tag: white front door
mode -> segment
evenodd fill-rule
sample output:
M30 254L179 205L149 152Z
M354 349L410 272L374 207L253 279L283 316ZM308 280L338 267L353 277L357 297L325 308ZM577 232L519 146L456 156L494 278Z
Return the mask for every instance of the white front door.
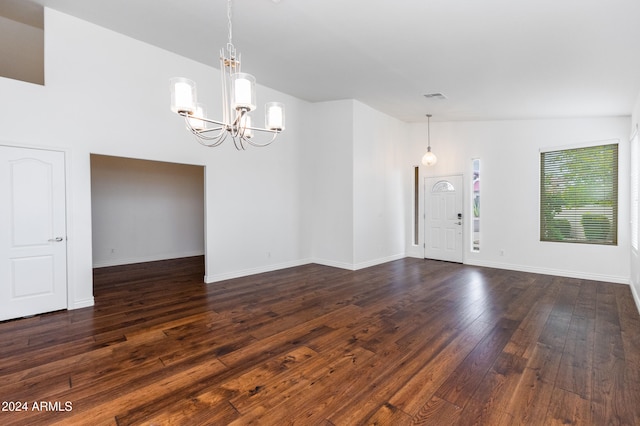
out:
M0 146L0 321L67 308L66 230L65 185L65 156L63 152Z
M463 198L462 175L450 176L425 179L425 258L462 263L463 259L463 231L462 202Z

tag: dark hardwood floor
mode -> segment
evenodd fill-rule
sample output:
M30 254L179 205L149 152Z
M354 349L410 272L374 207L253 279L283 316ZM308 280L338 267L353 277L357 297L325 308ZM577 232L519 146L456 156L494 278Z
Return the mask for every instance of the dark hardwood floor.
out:
M263 424L338 425L376 424L381 425L463 425L640 424L640 319L628 286L414 259L401 260L353 272L313 264L209 285L202 284L203 259L199 257L95 270L95 307L0 323L0 395L4 409L16 410L16 403L27 403L26 411L0 411L0 424L189 425Z

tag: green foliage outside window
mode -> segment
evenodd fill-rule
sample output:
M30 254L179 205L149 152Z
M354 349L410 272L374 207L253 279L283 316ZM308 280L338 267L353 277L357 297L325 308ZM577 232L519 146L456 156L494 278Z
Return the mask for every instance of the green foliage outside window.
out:
M617 245L618 151L618 144L605 145L545 152L541 153L541 165L540 236L541 241L555 241Z

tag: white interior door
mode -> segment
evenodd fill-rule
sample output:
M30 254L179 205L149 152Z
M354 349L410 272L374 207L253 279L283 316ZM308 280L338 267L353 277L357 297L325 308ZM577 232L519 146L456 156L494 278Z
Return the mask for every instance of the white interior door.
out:
M463 218L462 214L463 196L462 175L434 178L425 178L425 258L462 263L463 259Z
M67 308L65 173L65 158L63 152L0 146L0 321Z

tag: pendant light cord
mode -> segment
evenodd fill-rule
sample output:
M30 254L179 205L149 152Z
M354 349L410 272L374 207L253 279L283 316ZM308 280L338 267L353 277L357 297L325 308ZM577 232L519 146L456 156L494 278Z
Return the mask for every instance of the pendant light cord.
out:
M428 122L428 149L429 153L431 151L430 140L430 119L432 115L431 114L427 114Z
M228 51L235 51L232 41L232 1L228 0L227 7L228 29L228 42L227 47Z

